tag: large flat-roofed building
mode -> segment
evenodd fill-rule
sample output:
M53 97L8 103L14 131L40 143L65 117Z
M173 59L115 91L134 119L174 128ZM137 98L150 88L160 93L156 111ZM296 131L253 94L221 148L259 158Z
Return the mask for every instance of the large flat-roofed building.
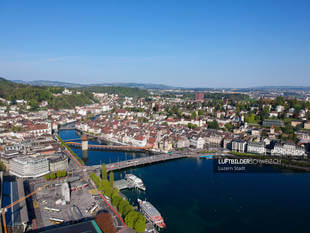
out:
M49 163L47 159L43 157L37 157L33 158L28 156L24 156L24 157L13 158L10 162L10 173L16 176L21 177L37 177L42 176L48 173L49 173Z
M8 170L10 167L10 161L14 158L18 156L19 156L20 152L19 154L19 151L6 151L1 153L0 151L0 158L3 163L6 167Z

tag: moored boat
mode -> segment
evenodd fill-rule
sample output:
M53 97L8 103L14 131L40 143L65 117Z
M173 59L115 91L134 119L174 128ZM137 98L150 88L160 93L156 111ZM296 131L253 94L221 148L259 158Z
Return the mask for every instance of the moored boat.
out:
M164 220L159 212L150 202L146 201L141 201L143 200L138 199L139 206L142 212L149 221L150 221L160 228L165 228L166 226L164 222Z
M126 173L125 178L133 183L135 187L140 189L144 191L146 190L146 189L141 179L136 176L132 174L127 174Z

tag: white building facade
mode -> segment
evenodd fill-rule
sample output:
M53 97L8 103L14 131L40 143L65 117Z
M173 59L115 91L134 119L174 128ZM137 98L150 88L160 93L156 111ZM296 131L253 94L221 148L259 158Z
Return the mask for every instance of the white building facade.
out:
M286 143L288 144L276 144L272 150L271 149L271 154L273 155L290 156L305 156L305 150L303 147L297 146L294 144Z
M247 145L247 152L251 153L262 154L266 154L266 149L264 143L254 142L249 142Z
M29 177L39 177L49 173L49 163L47 159L42 157L38 157L34 158L30 157L20 157L18 158L13 158L10 162L10 173L16 176L24 178Z

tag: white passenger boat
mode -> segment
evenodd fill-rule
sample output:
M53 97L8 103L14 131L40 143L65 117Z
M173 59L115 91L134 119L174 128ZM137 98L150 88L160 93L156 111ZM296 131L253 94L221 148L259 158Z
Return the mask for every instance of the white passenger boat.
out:
M146 190L146 189L141 179L136 176L132 174L126 174L125 176L126 180L127 180L133 183L135 187L140 189L144 191Z

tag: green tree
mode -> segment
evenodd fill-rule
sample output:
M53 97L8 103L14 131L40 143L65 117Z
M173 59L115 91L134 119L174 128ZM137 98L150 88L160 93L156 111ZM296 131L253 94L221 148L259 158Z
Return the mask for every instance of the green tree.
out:
M112 205L116 207L117 207L122 199L117 193L114 193L112 196Z
M199 116L203 116L204 115L204 111L200 109L199 111L198 109L198 114Z
M211 121L213 122L207 122L208 126L208 128L213 129L219 129L219 126L217 121L215 120Z
M249 114L246 114L245 119L246 122L254 124L255 122L256 124L255 118L255 114L253 113Z
M107 180L107 176L106 165L104 164L102 164L101 168L102 166L102 174L101 172L102 178L103 180Z
M126 205L123 209L123 216L125 216L126 217L128 213L134 210L133 206L131 205Z
M130 211L125 218L125 222L128 227L133 228L134 228L135 223L138 217L138 213L135 211Z
M140 232L144 232L146 227L146 221L145 217L141 214L139 212L137 220L135 221L134 228L136 231L140 233Z
M112 187L113 187L114 181L114 173L111 171L109 174L109 181Z
M276 97L275 101L275 105L283 105L284 103L284 98L281 96L277 96L279 97Z
M93 172L90 174L90 177L96 186L97 188L101 185L101 181L99 177Z
M119 204L118 207L119 212L120 212L123 216L126 208L125 207L130 204L129 203L127 200L123 199L122 199Z
M194 110L191 114L191 119L196 119L197 117L197 115L195 111Z
M225 126L225 128L229 131L231 131L233 127L230 123L226 123Z
M188 128L193 129L197 128L198 126L197 125L192 123L188 123Z

